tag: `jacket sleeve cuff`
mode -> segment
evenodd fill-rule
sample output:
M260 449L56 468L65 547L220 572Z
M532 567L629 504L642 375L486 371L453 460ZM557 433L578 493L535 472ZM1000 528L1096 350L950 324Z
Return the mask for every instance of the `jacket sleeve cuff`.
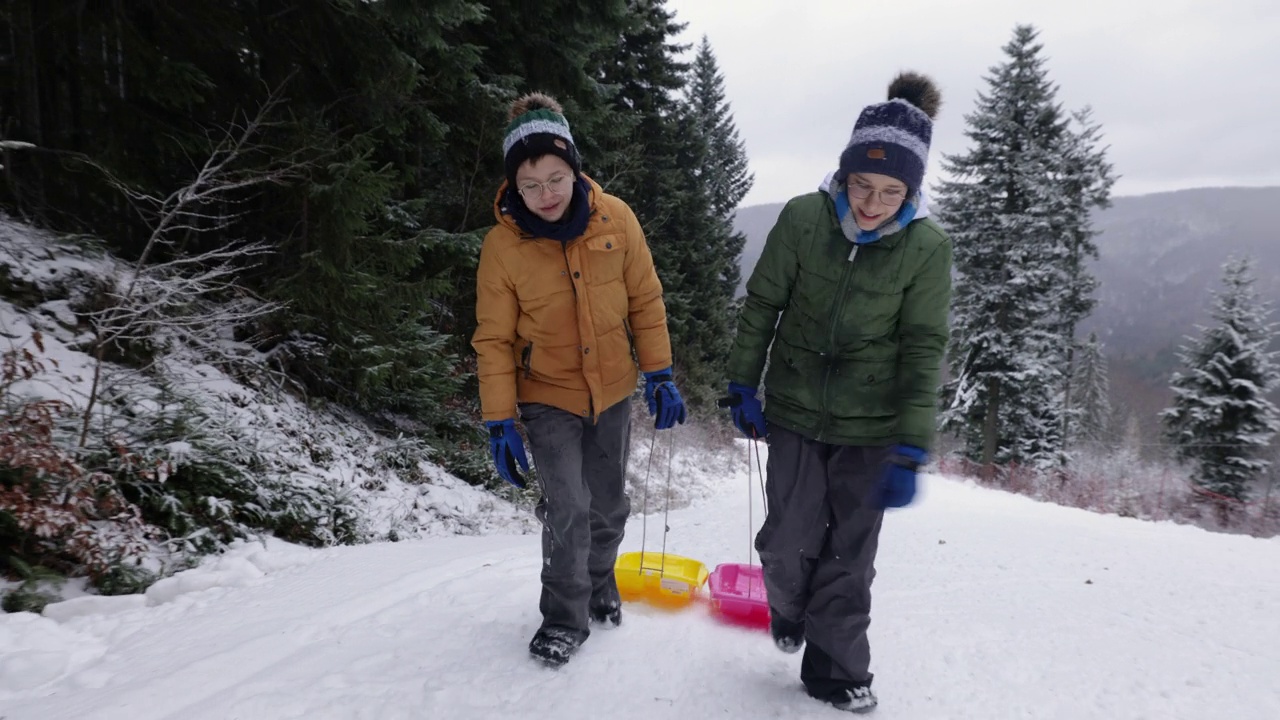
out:
M900 410L897 438L899 444L918 448L926 453L931 450L934 439L934 424L936 420L936 414L929 408L924 408L909 406Z

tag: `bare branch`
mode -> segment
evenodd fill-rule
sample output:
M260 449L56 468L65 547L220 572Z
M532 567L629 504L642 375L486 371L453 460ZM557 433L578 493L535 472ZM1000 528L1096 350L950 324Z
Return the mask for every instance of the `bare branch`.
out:
M272 252L270 247L257 243L221 248L194 255L178 255L152 264L157 248L176 248L174 238L222 232L236 225L245 214L236 210L249 202L245 194L269 185L281 185L304 177L314 162L310 148L281 153L258 140L264 132L279 125L269 120L283 101L280 88L275 88L254 114L237 115L217 136L212 149L187 184L162 196L130 186L93 159L79 158L102 173L110 185L123 193L151 231L131 269L120 277L108 307L89 315L95 330L95 369L81 425L80 447L87 443L94 407L103 391L105 350L109 347L165 339L177 341L215 357L230 360L236 355L227 350L222 333L279 310L279 304L260 301L231 306L214 301L229 294L246 294L234 281L247 260Z

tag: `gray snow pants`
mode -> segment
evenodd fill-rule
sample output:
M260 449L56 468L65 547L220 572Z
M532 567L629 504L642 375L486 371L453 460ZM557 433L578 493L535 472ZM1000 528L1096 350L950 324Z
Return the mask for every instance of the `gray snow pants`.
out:
M871 585L875 575L874 561L884 512L871 501L889 453L888 447L846 446L822 443L770 424L766 490L769 511L754 543L762 563L768 600L774 612L793 622L804 622L806 643L800 678L812 695L823 696L854 685L869 684L872 678L867 631L870 623Z
M577 633L582 640L588 636L588 607L617 607L620 601L613 569L631 507L625 492L625 471L629 446L631 400L627 399L602 412L594 425L591 420L545 404L529 403L519 405L543 493L534 512L542 524L543 567L540 607L543 617L542 627L553 627Z

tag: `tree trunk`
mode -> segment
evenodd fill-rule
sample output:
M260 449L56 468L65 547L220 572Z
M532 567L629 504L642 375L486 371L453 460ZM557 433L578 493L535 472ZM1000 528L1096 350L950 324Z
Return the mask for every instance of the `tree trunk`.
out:
M985 479L989 481L993 478L994 472L995 457L998 445L998 423L1001 386L999 380L991 379L987 383L987 402L983 428L982 471Z
M1072 396L1074 365L1074 323L1070 323L1065 336L1068 340L1066 362L1064 378L1062 427L1061 445L1064 450L1070 447L1070 419L1072 407ZM1065 463L1065 453L1063 459Z

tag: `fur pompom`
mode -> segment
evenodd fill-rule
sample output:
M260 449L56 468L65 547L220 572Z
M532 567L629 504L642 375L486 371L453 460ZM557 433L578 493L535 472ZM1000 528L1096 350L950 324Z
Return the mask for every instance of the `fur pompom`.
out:
M893 80L888 89L888 100L901 99L910 103L921 110L932 119L935 118L941 104L941 94L931 79L923 74L908 71L900 74Z
M508 121L512 121L531 110L544 109L563 114L563 108L555 99L548 95L538 92L534 92L525 95L514 101L510 108Z

